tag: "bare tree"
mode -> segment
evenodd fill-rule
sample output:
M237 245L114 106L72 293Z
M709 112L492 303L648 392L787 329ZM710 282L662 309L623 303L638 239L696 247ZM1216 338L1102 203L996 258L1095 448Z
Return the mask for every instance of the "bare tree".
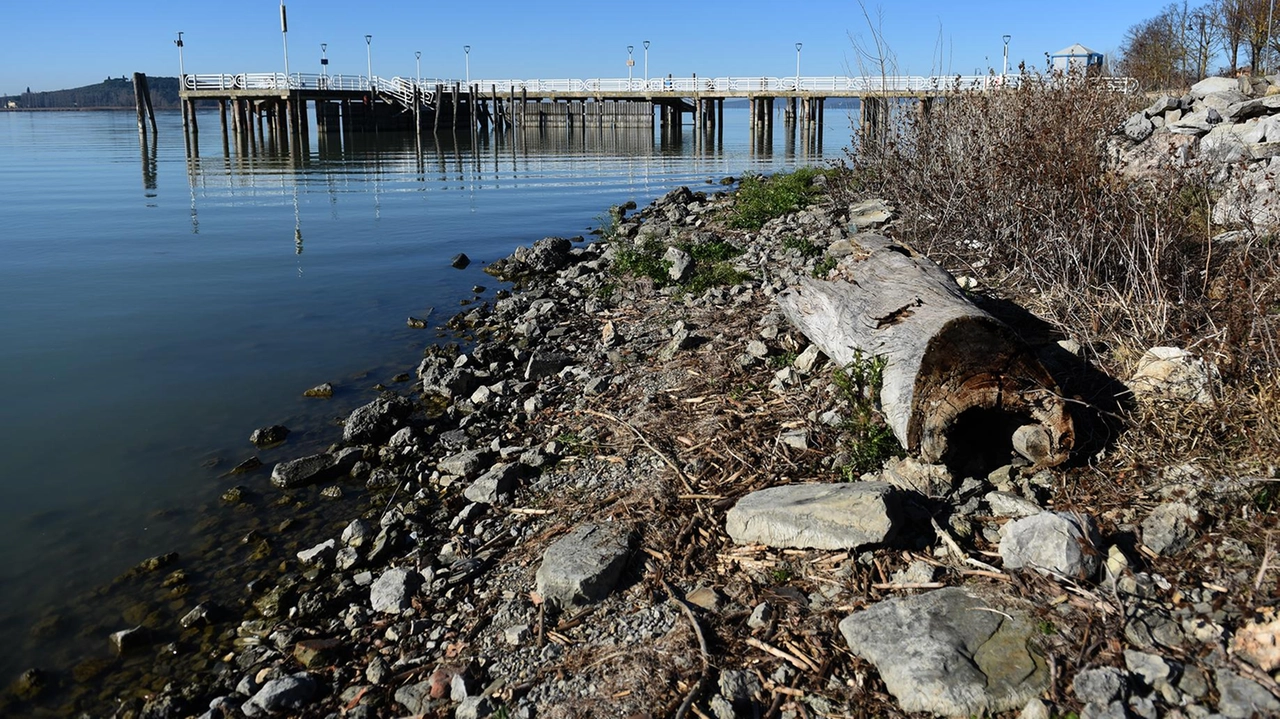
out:
M1250 0L1217 0L1216 7L1216 17L1219 28L1219 38L1228 60L1230 72L1234 73L1239 66L1239 51L1244 42L1246 31L1246 6Z
M1193 81L1205 78L1209 71L1209 65L1215 53L1215 49L1222 40L1222 26L1215 13L1216 8L1212 3L1192 10L1187 16L1186 25L1188 29L1186 40L1186 48L1189 58L1189 72Z
M1122 51L1121 67L1126 74L1139 80L1142 85L1150 89L1179 87L1186 83L1187 75L1185 71L1187 53L1184 41L1187 35L1187 26L1182 20L1184 8L1173 3L1157 16L1133 26L1127 31Z

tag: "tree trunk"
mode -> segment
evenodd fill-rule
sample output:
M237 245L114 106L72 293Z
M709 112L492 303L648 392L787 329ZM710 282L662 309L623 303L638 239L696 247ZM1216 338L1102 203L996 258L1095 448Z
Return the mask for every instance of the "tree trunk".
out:
M1073 444L1073 424L1055 384L1030 348L1007 326L971 303L949 273L914 251L878 235L861 235L856 253L842 260L829 281L804 279L778 296L778 303L787 318L840 367L877 356L885 360L880 400L887 422L903 446L926 461L962 467L976 458L1007 464L1011 448L1042 467L1064 462Z

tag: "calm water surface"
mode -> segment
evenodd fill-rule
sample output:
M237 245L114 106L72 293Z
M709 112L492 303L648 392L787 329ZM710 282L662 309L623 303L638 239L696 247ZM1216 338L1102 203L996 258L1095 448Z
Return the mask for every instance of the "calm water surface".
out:
M728 109L722 142L697 147L691 129L674 145L635 131L431 140L385 134L343 144L313 136L305 157L224 155L216 116L201 117L201 158L187 159L178 115L160 115L159 142L141 151L132 112L0 113L0 447L0 645L16 649L0 660L0 682L47 658L49 642L30 639L31 624L88 593L150 555L193 548L201 511L237 480L223 476L234 464L255 454L247 434L260 425L283 423L296 431L282 448L259 453L268 464L337 439L332 420L373 397L372 385L412 369L434 333L406 328L407 315L446 320L476 285L495 286L480 266L544 236L577 236L598 225L608 206L632 200L643 205L670 189L752 171L770 172L823 161L822 153L797 153L778 122L773 149L752 148L745 109ZM832 110L825 133L826 157L840 158L850 137L848 113ZM303 399L301 391L326 380L338 386L331 401ZM465 251L475 262L463 272L449 267L449 258ZM79 639L105 649L105 632ZM124 619L105 618L102 627L125 628Z

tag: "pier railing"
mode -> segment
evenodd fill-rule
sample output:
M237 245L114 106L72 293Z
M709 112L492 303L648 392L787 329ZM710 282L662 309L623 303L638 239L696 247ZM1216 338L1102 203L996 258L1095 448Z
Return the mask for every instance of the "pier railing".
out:
M955 90L991 90L1018 86L1026 82L1055 82L1054 78L1040 79L1031 75L989 75L950 76L708 77L629 79L625 78L571 79L476 79L469 83L478 91L505 94L525 92L538 94L562 92L587 93L591 92L684 95L698 93L820 93L829 96L856 96L866 94L914 94ZM455 86L468 86L463 80L389 78L303 73L240 73L236 74L188 74L183 76L183 88L187 91L292 90L379 91L395 96L407 105L412 104L413 86L417 83L422 97L432 97ZM1134 78L1100 77L1087 80L1108 90L1130 93L1138 91L1138 83Z

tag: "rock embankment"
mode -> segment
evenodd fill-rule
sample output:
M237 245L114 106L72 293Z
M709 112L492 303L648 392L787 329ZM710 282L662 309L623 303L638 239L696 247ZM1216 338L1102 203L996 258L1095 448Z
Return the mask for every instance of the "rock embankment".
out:
M1238 602L1240 588L1271 581L1266 562L1238 540L1209 529L1213 507L1241 490L1237 480L1203 476L1191 463L1133 491L1124 506L1092 506L1073 491L1072 469L1040 470L1009 450L997 466L961 471L902 458L861 476L849 470L861 449L852 419L870 398L784 322L773 299L800 277L822 276L839 261L856 261L859 231L892 234L892 208L824 195L756 231L731 230L735 196L679 189L629 217L619 211L607 237L586 243L548 237L490 268L524 288L448 320L463 346L428 349L409 396L386 393L350 414L338 445L245 478L263 492L367 492L370 510L300 548L273 582L254 581L240 606L212 607L171 629L172 643L129 642L131 652L173 652L191 660L165 685L119 699L117 717L669 716L822 716L1020 712L1024 715L1239 717L1278 712L1275 645L1280 622Z

